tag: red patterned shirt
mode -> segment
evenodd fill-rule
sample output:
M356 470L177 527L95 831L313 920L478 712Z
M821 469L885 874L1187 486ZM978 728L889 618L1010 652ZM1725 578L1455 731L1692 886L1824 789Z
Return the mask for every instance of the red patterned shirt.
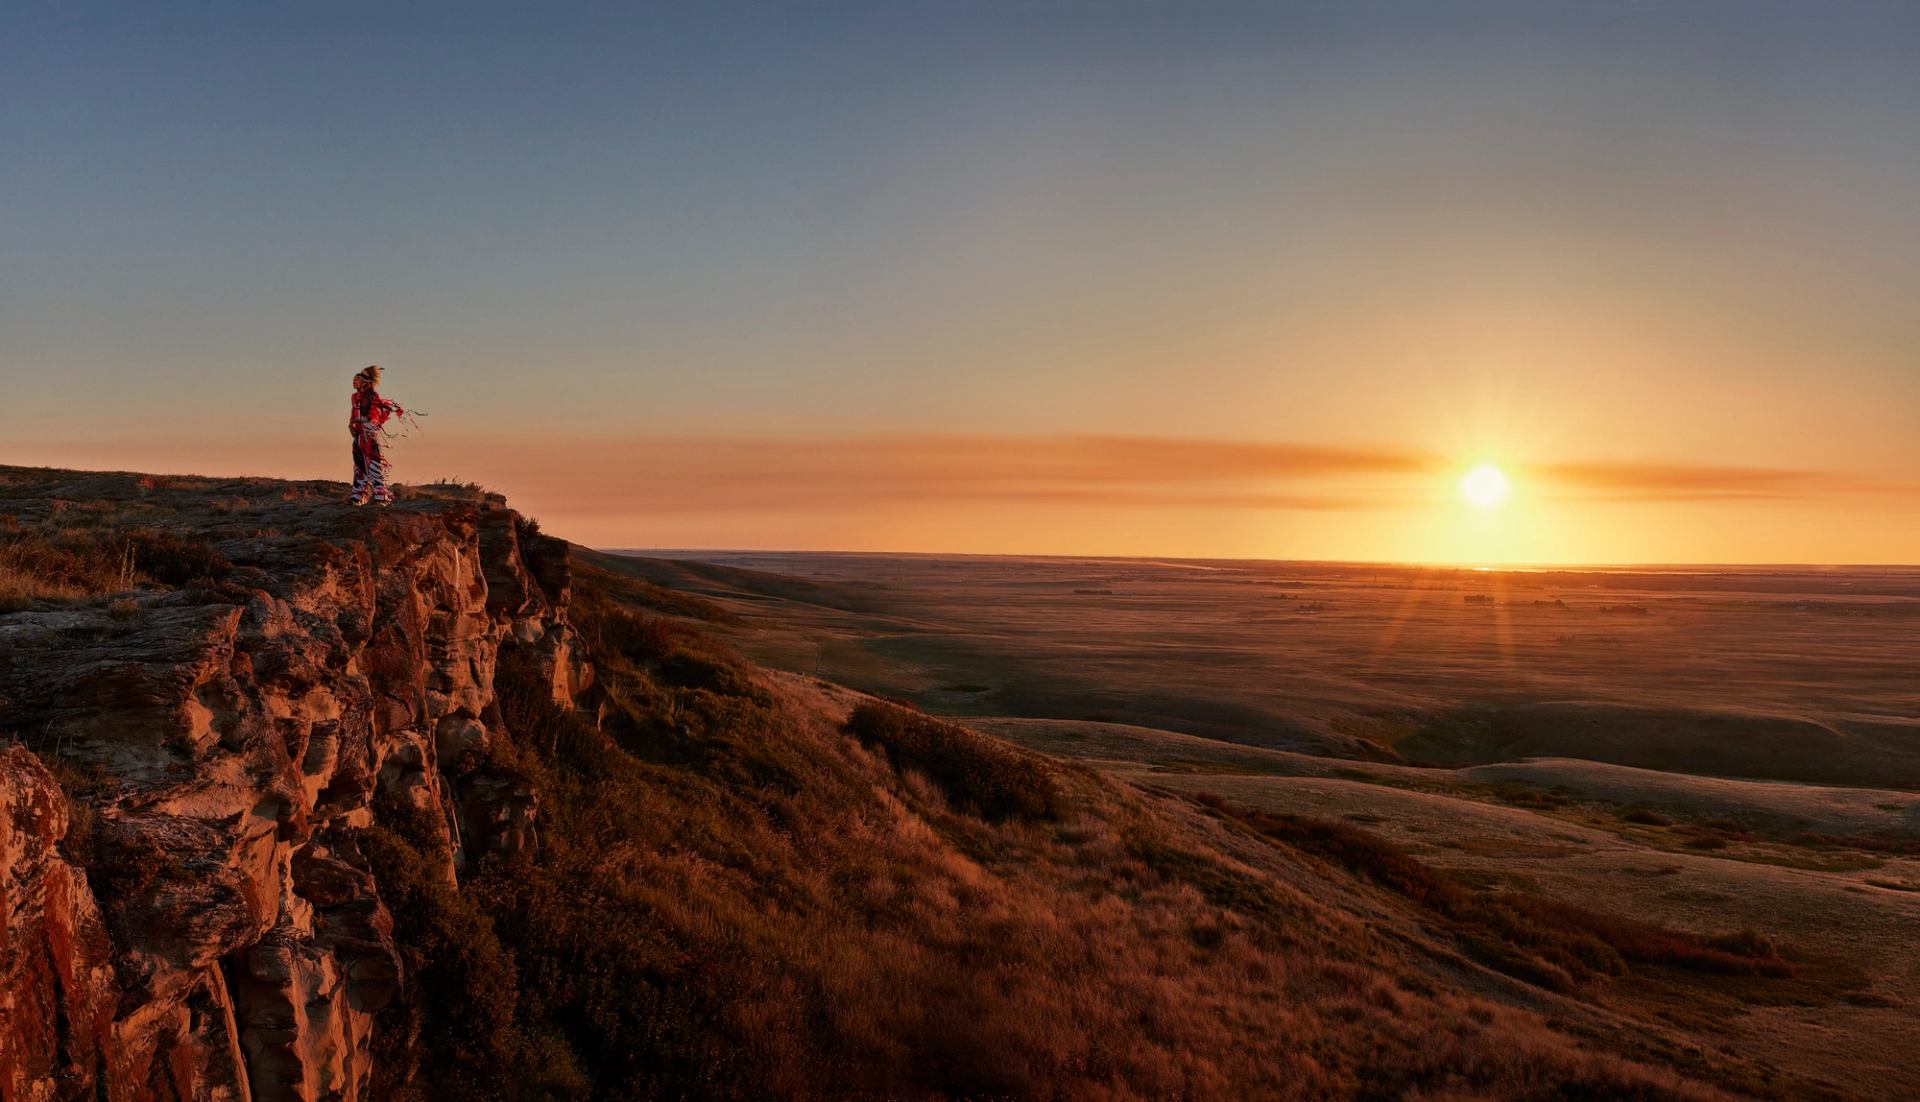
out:
M380 397L372 386L355 390L351 400L349 426L351 432L359 432L365 427L376 427L382 425L393 415L404 414L404 409L397 403Z

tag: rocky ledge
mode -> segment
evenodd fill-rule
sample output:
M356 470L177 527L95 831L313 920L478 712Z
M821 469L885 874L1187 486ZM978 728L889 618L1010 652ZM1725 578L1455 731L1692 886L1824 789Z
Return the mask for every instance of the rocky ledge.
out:
M448 881L475 853L537 845L539 793L487 749L504 735L493 689L495 666L511 651L539 664L559 701L578 702L593 676L568 622L568 550L490 495L414 492L388 510L349 508L334 485L82 474L0 468L0 516L13 532L108 528L130 516L153 532L191 533L219 568L215 575L141 586L130 554L126 592L89 599L27 601L0 616L0 1102L70 1099L356 1100L369 1093L374 1013L395 997L401 967L379 886L354 837L381 816L406 815L445 831Z

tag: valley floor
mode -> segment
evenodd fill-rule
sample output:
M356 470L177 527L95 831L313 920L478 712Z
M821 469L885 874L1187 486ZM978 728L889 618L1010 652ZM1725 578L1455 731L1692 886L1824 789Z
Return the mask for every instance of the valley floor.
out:
M1079 762L1148 793L1222 797L1238 807L1348 822L1469 883L1545 896L1686 931L1757 930L1780 942L1797 965L1793 980L1697 979L1641 970L1583 998L1610 1031L1627 1024L1804 1077L1805 1084L1860 1098L1920 1095L1920 747L1920 573L1794 571L1515 573L1255 563L740 554L626 561L625 570L717 603L737 619L722 632L745 652L770 663L905 700L1053 757Z

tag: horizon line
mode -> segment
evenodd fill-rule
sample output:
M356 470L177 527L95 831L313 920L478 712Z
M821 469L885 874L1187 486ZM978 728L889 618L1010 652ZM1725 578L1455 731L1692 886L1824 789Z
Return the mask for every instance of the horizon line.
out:
M1494 562L1193 556L1176 554L1140 555L1049 552L1045 553L717 547L595 547L579 544L589 550L605 554L661 558L677 555L818 555L882 557L1046 559L1086 559L1129 562L1164 561L1199 563L1256 563L1368 567L1437 568L1476 571L1524 570L1561 570L1583 572L1615 570L1655 571L1702 570L1708 569L1750 571L1877 570L1920 572L1920 563L1872 562L1590 562L1506 561Z

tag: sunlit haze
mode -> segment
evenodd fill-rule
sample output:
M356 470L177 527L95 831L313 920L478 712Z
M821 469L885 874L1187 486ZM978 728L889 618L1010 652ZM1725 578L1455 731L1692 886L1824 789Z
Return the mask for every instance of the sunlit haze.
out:
M1483 509L1496 507L1505 501L1510 492L1510 481L1499 468L1491 464L1482 464L1475 467L1462 477L1460 485L1462 497L1469 503Z
M451 477L484 482L569 539L604 547L782 548L1492 562L1914 562L1920 538L1920 8L1895 4L1161 5L1138 4L604 5L30 5L0 10L0 323L1 463L345 479L349 376L368 362L385 365L384 393L427 414L391 449L401 483Z

